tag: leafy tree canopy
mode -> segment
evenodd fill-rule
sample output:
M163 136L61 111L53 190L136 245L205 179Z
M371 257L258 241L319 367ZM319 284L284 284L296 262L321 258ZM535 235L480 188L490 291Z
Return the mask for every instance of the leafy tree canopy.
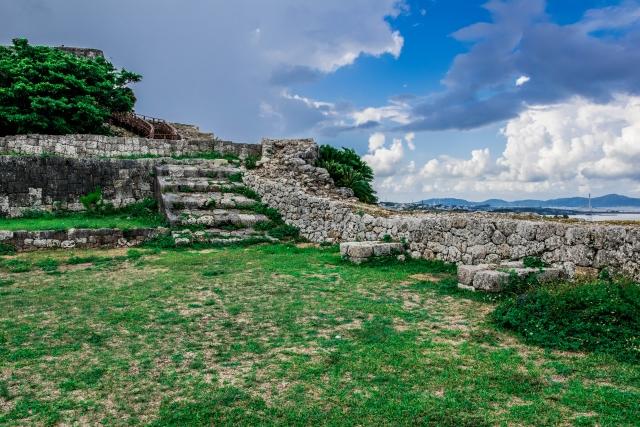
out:
M52 47L30 45L26 39L14 39L12 47L0 46L0 135L24 134L29 133L52 134L84 133L102 134L108 132L104 125L113 112L127 112L132 110L135 103L135 96L127 84L139 81L142 76L123 70L116 70L114 66L102 57L92 59L80 57Z
M319 159L316 166L327 169L327 170L337 186L349 188L353 190L356 197L361 201L365 203L376 203L377 199L376 194L371 184L374 178L374 173L370 166L360 158L360 156L352 149L345 148L337 149L328 145L321 145L319 151Z

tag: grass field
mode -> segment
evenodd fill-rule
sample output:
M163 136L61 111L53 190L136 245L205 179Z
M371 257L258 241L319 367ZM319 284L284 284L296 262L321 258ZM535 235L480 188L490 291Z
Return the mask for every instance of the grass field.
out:
M604 355L553 351L523 344L513 335L495 328L487 319L497 303L489 298L456 290L452 267L427 261L411 261L404 264L351 266L341 261L336 249L280 245L174 251L138 250L39 252L4 258L0 273L0 425L56 424L159 425L303 424L308 425L437 425L452 426L527 425L632 426L640 420L640 367Z
M0 218L0 230L7 230L11 231L24 230L28 231L51 230L67 230L73 228L86 228L90 229L103 228L128 229L149 227L151 228L165 225L164 221L160 216L136 217L124 214L119 214L100 216L91 216L85 213L70 213L63 216L47 216L36 218Z

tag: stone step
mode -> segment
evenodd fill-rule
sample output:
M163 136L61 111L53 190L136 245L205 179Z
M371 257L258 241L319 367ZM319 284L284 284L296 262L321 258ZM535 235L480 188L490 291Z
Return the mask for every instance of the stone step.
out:
M227 179L232 175L243 172L240 168L229 166L222 166L186 165L163 165L156 168L156 173L158 177L185 177L189 178L194 177L198 177L216 179Z
M158 177L159 190L163 193L196 192L218 192L223 188L235 188L242 187L243 183L237 183L226 180L213 179L204 177L166 177Z
M199 225L214 226L233 225L238 226L251 227L260 222L269 221L265 215L245 212L239 210L225 209L202 209L194 210L184 209L177 211L169 211L167 215L169 222L173 225Z
M368 259L378 257L403 256L405 251L403 243L396 242L364 241L366 242L346 242L340 244L340 253L343 258L357 264L364 262Z
M256 201L248 198L244 196L232 193L208 192L203 192L199 193L166 193L162 194L162 203L165 209L172 210L180 210L187 209L191 210L206 209L236 209L249 208L256 204Z
M552 283L566 278L566 274L562 269L550 267L540 268L524 268L520 262L509 262L500 265L496 264L462 265L458 266L458 286L463 289L490 292L500 292L508 286L511 279L513 273L523 280L533 275L540 284Z
M279 240L267 235L263 232L259 232L250 227L242 229L230 231L221 229L214 228L198 231L193 231L188 229L182 230L177 230L172 233L172 237L177 245L185 245L193 243L217 243L224 244L235 243L257 238L263 239L267 241L275 242Z

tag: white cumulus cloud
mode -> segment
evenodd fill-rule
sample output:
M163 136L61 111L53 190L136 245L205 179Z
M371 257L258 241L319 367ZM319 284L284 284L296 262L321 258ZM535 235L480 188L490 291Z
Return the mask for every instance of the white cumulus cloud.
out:
M460 158L444 155L428 160L415 174L408 173L406 169L398 169L395 175L388 175L377 186L382 197L393 197L393 192L401 188L408 192L421 193L425 196L459 196L477 200L492 197L516 198L529 196L546 197L585 194L589 192L601 194L613 192L636 194L640 191L640 96L618 95L609 102L600 104L578 97L559 104L530 107L508 123L501 131L507 143L498 158L492 158L488 148L472 150L469 158ZM407 188L407 183L412 183L413 189Z
M523 86L531 80L529 76L523 75L518 78L517 79L515 83L517 87Z
M490 149L472 150L470 159L461 159L448 156L440 156L439 158L431 160L425 164L421 171L421 175L426 178L441 177L449 178L454 177L463 177L472 178L479 177L487 173L491 169L490 158Z
M371 166L378 178L394 175L398 173L400 165L404 157L404 150L402 140L397 138L393 139L392 143L388 147L385 143L386 137L381 133L374 133L369 140L369 153L363 156L363 160Z
M412 151L414 151L416 147L415 146L414 142L415 138L415 133L411 132L405 135L405 140L407 143L408 148Z

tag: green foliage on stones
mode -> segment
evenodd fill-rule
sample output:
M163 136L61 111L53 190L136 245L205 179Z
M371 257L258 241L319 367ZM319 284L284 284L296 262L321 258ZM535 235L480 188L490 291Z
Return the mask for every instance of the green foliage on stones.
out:
M319 158L316 166L321 167L327 170L337 186L349 188L353 190L355 196L362 202L372 204L377 202L376 194L372 186L372 182L374 178L374 173L370 166L360 158L354 150L346 148L338 149L328 145L323 145L319 147Z
M523 263L524 267L529 268L542 268L547 267L547 265L541 258L537 257L530 256L523 259Z

